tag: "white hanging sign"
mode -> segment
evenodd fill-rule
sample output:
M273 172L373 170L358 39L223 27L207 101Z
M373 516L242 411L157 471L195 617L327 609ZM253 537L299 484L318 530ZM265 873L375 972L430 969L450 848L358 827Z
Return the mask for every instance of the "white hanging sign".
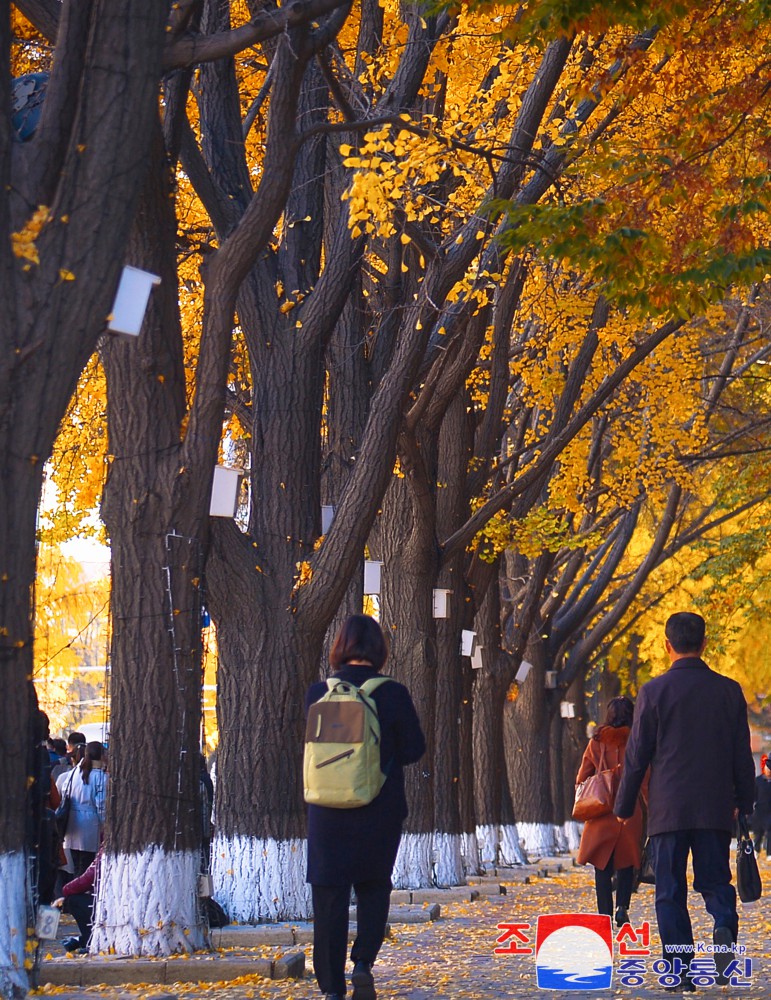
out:
M56 907L45 905L38 906L35 930L36 937L41 940L55 940L57 936L61 913L61 911Z
M560 714L562 718L575 718L575 705L571 702L564 701L560 703Z
M217 466L214 471L210 508L210 516L233 518L236 514L240 481L242 474L242 470L221 466Z
M482 654L483 647L479 645L476 645L471 659L471 667L474 669L481 669L483 665Z
M379 595L381 587L381 575L382 561L369 560L365 560L364 567L364 583L363 592L367 595Z
M476 631L464 630L461 631L461 655L466 656L473 656L476 638Z
M198 894L199 898L210 898L213 894L213 876L209 873L199 873L197 877L198 889Z
M151 290L154 285L160 284L161 278L154 274L126 265L122 272L108 325L110 331L129 336L139 336Z
M321 510L321 529L322 535L326 535L331 527L335 512L335 507L331 505L322 505Z
M515 680L520 684L524 683L532 668L533 664L523 660L520 665L515 676Z
M433 617L439 619L443 619L448 617L448 597L453 591L448 589L435 588L433 591Z

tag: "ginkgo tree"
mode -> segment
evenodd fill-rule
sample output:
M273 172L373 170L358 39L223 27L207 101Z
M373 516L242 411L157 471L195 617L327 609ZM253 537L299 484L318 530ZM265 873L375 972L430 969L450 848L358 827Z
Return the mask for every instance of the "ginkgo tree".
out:
M0 90L3 96L0 123L0 173L4 195L0 203L0 306L4 319L0 341L0 637L4 679L1 729L5 743L0 793L4 805L0 827L0 875L4 888L0 909L0 995L19 996L26 992L25 949L28 910L24 834L25 799L27 792L27 748L22 735L28 733L35 704L30 678L33 666L33 618L31 600L36 566L36 521L45 464L77 378L106 326L122 262L122 253L141 182L165 36L165 12L161 4L142 11L129 0L112 3L64 4L46 99L35 135L20 142L11 118L11 61L13 38L8 3L0 14Z
M157 608L184 613L185 654L195 670L199 575L186 563L179 600L166 606L158 580L167 534L206 548L206 501L225 398L243 423L251 473L247 531L227 522L214 525L206 573L207 596L218 625L220 737L214 870L218 896L237 920L305 916L304 820L299 778L303 688L317 677L325 631L344 600L354 603L362 586L354 582L365 548L385 558L382 616L392 636L392 670L411 685L430 736L441 733L441 745L411 779L412 820L396 872L403 885L431 881L434 850L443 882L463 877L463 853L473 865L470 756L454 737L473 728L470 669L458 653L459 635L498 584L494 564L485 560L510 510L537 537L539 508L558 461L560 497L582 491L586 438L580 435L646 357L727 286L765 266L749 189L727 185L746 152L739 176L760 177L763 151L753 138L764 111L764 92L747 87L766 39L750 31L755 5L728 5L715 23L692 4L668 12L646 5L593 5L588 19L527 33L505 9L429 13L419 7L362 3L336 41L321 36L301 75L282 42L265 37L259 53L202 67L192 78L193 105L179 92L167 139L200 199L180 237L185 252L203 243L202 358L215 337L216 348L199 370L193 412L186 414L178 346L167 286L164 316L153 315L138 345L111 347L115 411L111 430L116 444L105 511L118 544L116 595L129 626L113 650L121 686L115 707L119 728L131 735L133 692L159 693L170 656ZM678 102L670 115L664 98L675 82L698 102L718 79L664 73L687 43L707 67L728 36L745 58L720 69L736 118L679 141L689 108ZM154 806L161 837L118 827L107 836L109 861L116 873L135 849L185 855L185 925L196 922L191 902L194 838L178 843L175 819ZM226 5L210 5L196 52L230 36ZM162 951L173 938L143 916L119 936ZM264 116L283 122L283 163L267 157ZM441 584L453 589L451 619L433 622L430 591ZM561 293L563 323L550 323L535 308L546 289ZM234 302L239 334L227 395L224 389ZM150 656L132 664L130 637L141 626ZM497 652L495 614L478 630L488 636L484 659ZM321 537L321 496L337 507L331 528ZM152 609L143 609L141 588L154 572ZM542 341L549 347L551 386L543 385ZM628 446L620 419L611 431L621 452ZM718 175L714 201L695 198ZM732 233L737 238L722 270L722 246ZM674 169L695 154L700 171ZM669 196L653 189L657 172L664 175ZM548 390L548 405L533 406L534 393ZM149 740L148 758L164 749ZM542 594L533 586L532 615ZM123 781L119 745L115 776ZM640 162L641 135L650 145ZM499 765L485 777L500 782Z
M651 189L664 161L645 174L645 184L635 184L642 165L634 148L641 123L648 125L650 147L678 157L672 143L678 128L661 114L661 102L647 102L648 93L666 93L690 53L672 60L672 74L653 59L661 47L667 52L683 39L683 24L635 35L614 34L608 51L618 58L603 63L599 46L587 55L576 41L582 62L567 62L562 81L569 95L578 91L574 107L557 106L534 143L532 174L526 171L520 194L507 204L501 235L504 244L523 253L529 247L572 264L586 283L600 288L628 313L616 319L615 345L586 378L593 384L627 355L648 313L687 316L725 289L729 281L763 272L766 259L757 203L749 192L765 174L763 148L754 133L767 111L763 90L752 87L767 44L765 36L754 42L752 17L746 20L729 11L723 28L736 31L739 53L728 115L690 147L680 147L679 155L707 161L693 171L692 183L713 192L704 205L692 198L693 189L663 181L675 191L662 193L657 225L670 226L683 210L682 194L694 207L693 225L680 225L682 242L645 230L633 213L655 209ZM407 481L392 483L376 538L387 567L384 619L392 627L396 666L425 697L424 708L436 731L449 733L460 712L457 686L441 718L434 714L433 695L444 695L461 670L443 667L458 660L457 617L452 628L431 622L430 588L438 583L436 546L443 541L431 519L433 482L440 497L448 478L436 472L436 439L430 423L442 409L441 380L428 375L402 432L400 464ZM346 149L348 165L359 170L350 194L355 233L360 228L382 239L413 243L431 273L432 229L446 208L448 219L471 190L473 149L466 148L479 125L472 114L461 145L453 114L451 85L442 91L442 119L427 99L429 138L413 162L404 152L418 147L407 122L371 131L356 151ZM447 765L448 750L444 745L427 780L412 791L410 827L421 846L420 861L413 856L399 872L430 880L443 865L436 834L447 827L433 826L429 794L443 777L450 790L458 785L458 763ZM491 493L467 522L441 546L443 562L494 514L517 502L522 513L539 501L538 476L518 457L524 476ZM436 322L431 346L450 367L457 359L457 343L447 332L472 329L460 321L467 288ZM572 322L551 337L565 364L577 347L576 328L588 313L585 304ZM702 87L723 83L722 49L716 49L715 77L690 81L697 95L675 108L674 120L688 115ZM713 23L688 16L688 45L710 53ZM755 154L747 186L732 203L730 180L749 143ZM498 282L501 268L481 265L473 310L483 311L488 287ZM530 428L526 456L548 447L547 413L543 425ZM725 253L728 216L747 219L733 255ZM497 107L497 115L482 116L488 135L494 124L506 124L505 109ZM560 370L551 376L570 413ZM743 123L748 129L734 146L726 141ZM450 179L440 198L435 178L443 172ZM477 88L470 102L483 102L487 91ZM714 205L727 195L724 216ZM399 233L401 210L410 227ZM388 197L395 199L398 210L388 212ZM499 66L488 77L493 90ZM433 157L434 173L427 169L426 156ZM502 155L503 141L489 156ZM447 645L435 645L447 631ZM695 221L703 209L706 225ZM434 139L440 133L449 135L445 142ZM546 451L550 462L560 453ZM480 601L485 591L474 587Z
M429 387L411 417L418 426L445 363L426 376L435 360L465 352L463 363L473 368L479 325L468 322L494 296L506 251L528 247L569 260L625 308L638 310L628 326L664 338L683 320L666 319L704 306L695 290L708 274L682 267L682 246L650 263L651 295L644 301L627 271L640 235L619 215L624 199L606 192L629 181L626 165L597 184L606 205L579 199L595 164L607 170L612 158L602 140L660 71L661 52L683 37L682 26L636 33L622 28L601 43L565 37L551 43L540 61L526 44L501 41L495 29L474 34L489 60L458 60L456 64L489 70L482 83L464 78L458 94L481 94L466 124L447 125L444 109L465 104L429 57L434 51L450 65L447 49L466 36L464 19L367 8L350 26L369 42L323 53L320 66L335 109L326 111L321 82L312 84L305 117L310 135L330 134L324 163L311 157L285 223L251 290L243 288L238 313L250 355L252 394L242 405L251 437L252 501L247 534L230 525L218 527L206 574L220 637L222 766L217 805L221 827L214 860L218 893L240 920L300 913L307 900L302 884L303 822L297 773L302 722L296 691L315 676L323 631L363 547L359 541L393 457L383 446L405 427L382 422L387 393L400 402ZM412 685L429 730L436 728L433 675L424 662L434 640L429 598L437 567L406 559L403 534L384 541L384 520L409 530L398 506L389 519L387 501L370 549L393 552L383 602L384 620L394 634L393 668ZM335 521L319 547L318 452L325 377L316 350L335 343L346 304L337 296L341 273L356 298L344 333L366 361L356 372L370 421L353 412L347 436L347 480L338 494ZM192 156L187 166L215 218L227 219L216 186L238 204L247 170L236 130L222 143L223 123L238 128L210 85L202 94L202 151L217 185L211 185ZM464 548L491 516L529 489L528 504L537 502L541 477L591 411L570 422L572 407L565 402L566 428L516 484L493 489L471 518L450 537L447 551ZM430 880L434 821L431 800L432 766L415 777L412 824L398 868L406 879ZM709 290L715 296L730 279L764 266L756 241L745 246ZM250 802L242 795L244 757L266 773L281 765L287 785L256 788ZM643 337L608 352L611 382L603 383L602 368L594 376L609 394L638 346L643 357ZM353 174L342 212L331 197L324 203L326 231L320 234L319 198L312 179L338 195L346 169ZM491 246L494 228L479 206L491 206L497 194L508 246ZM688 9L704 51L709 53L710 24ZM418 528L410 536L431 561L432 534ZM555 204L527 211L552 189ZM399 468L410 485L413 469L400 453ZM434 477L415 476L421 498ZM458 618L448 628L448 647L457 643ZM288 708L278 721L269 708L277 701ZM717 223L705 237L717 242L724 232ZM388 588L406 611L392 613ZM350 245L340 238L340 221L349 228ZM746 79L739 72L731 84L739 93ZM368 248L360 272L356 260L362 244ZM530 139L543 119L545 134ZM496 183L488 190L490 160ZM676 195L670 215L684 206ZM414 589L405 573L421 579ZM512 204L499 201L518 190ZM413 87L410 101L399 88ZM400 575L397 556L408 566Z
M35 701L32 686L32 608L37 510L44 467L77 379L107 325L155 131L162 72L189 65L192 58L218 58L342 6L334 2L311 2L259 17L242 13L237 27L199 39L194 30L193 5L154 6L150 12L129 0L109 5L29 0L16 5L55 47L38 124L22 136L10 116L12 32L7 4L0 23L1 85L4 96L0 156L3 185L12 195L1 202L2 274L0 292L4 317L0 366L0 403L2 438L0 633L6 673L3 732L27 732ZM0 910L0 994L13 997L26 992L25 945L31 888L26 883L24 831L27 749L18 738L7 747L1 795L7 805L0 828L0 871L5 889ZM223 374L232 324L232 300L239 281L238 267L227 268L228 253L220 257L227 279L209 315L209 326L222 338ZM205 519L219 435L217 431L200 437L206 474L189 493L193 519ZM177 905L183 905L202 939L192 882L199 858L192 848L186 855L189 891L167 891L172 929ZM208 402L215 424L223 403L215 389ZM194 439L199 420L194 414L189 430ZM173 818L165 824L175 839ZM273 169L271 180L284 176Z
M562 470L557 468L544 501L559 518L539 518L513 528L516 549L510 555L506 606L509 637L534 667L517 690L518 697L507 706L510 787L518 818L530 849L543 850L554 846L554 822L561 826L575 758L561 752L559 706L628 626L628 613L638 615L642 593L655 594L661 583L660 566L680 580L684 569L669 566L686 548L695 551L768 503L769 485L763 464L754 468L751 452L767 437L768 410L745 404L755 394L746 392L768 350L750 319L755 290L729 335L719 323L710 329L702 324L654 352L647 363L657 375L622 394L615 415L600 413L589 440L585 496L575 498L572 488L565 493ZM727 434L736 449L748 451L748 468L739 485L727 490L722 465ZM540 559L547 561L542 590L533 596L524 582ZM524 650L517 634L517 622L528 614L532 620ZM537 612L523 610L523 602L536 602ZM621 425L627 430L623 442L614 439ZM713 584L719 594L724 581ZM549 670L553 684L544 683Z

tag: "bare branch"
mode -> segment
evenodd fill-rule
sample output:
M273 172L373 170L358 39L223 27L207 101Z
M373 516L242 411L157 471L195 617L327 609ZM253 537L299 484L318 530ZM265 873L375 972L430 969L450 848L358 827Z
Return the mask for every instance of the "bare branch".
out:
M163 67L166 72L200 63L231 57L247 48L274 37L291 28L308 22L346 6L351 0L295 0L287 5L259 15L240 27L206 36L198 35L181 38L168 46L164 54Z

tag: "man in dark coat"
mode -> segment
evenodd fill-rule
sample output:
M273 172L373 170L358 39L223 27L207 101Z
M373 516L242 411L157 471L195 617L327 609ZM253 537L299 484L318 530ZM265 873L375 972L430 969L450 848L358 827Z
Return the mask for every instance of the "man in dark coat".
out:
M755 782L755 801L751 824L755 849L759 856L765 839L767 860L771 859L771 768L767 754L762 754L760 761L760 772Z
M407 688L391 679L375 689L371 695L377 709L381 733L380 755L382 772L387 776L380 792L369 804L354 808L336 808L308 805L308 857L307 880L311 884L314 914L313 964L318 985L329 1000L342 1000L346 993L345 971L351 886L357 899L357 935L351 950L353 1000L377 1000L371 970L384 938L390 903L391 876L401 837L403 822L408 813L404 787L403 766L418 761L427 749L417 714ZM378 676L387 656L387 645L378 623L367 615L354 615L345 620L330 655L334 678L359 686ZM306 696L306 710L329 690L324 681L312 685Z
M676 957L687 967L693 956L693 934L687 906L687 859L691 852L694 874L694 889L701 893L714 922L713 940L719 984L726 982L723 972L731 959L738 932L736 893L731 883L730 844L738 812L751 812L754 788L754 764L751 751L746 701L738 683L711 670L700 657L706 645L704 618L691 612L672 614L666 625L666 646L671 662L670 670L641 687L625 758L625 768L613 811L622 820L631 817L644 776L650 766L648 825L656 882L656 914L665 959L672 963ZM677 990L693 991L693 982L685 977Z

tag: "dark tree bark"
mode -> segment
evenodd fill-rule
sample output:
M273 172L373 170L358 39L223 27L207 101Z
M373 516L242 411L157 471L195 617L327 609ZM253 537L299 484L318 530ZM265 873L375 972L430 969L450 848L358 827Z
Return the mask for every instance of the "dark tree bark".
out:
M519 833L524 842L526 851L540 854L553 852L555 848L553 827L554 811L551 790L550 770L552 766L549 717L544 696L546 661L541 623L537 622L525 651L525 659L533 665L528 677L520 687L516 702L506 702L504 713L504 742L510 790Z
M459 553L443 567L435 579L436 587L450 590L448 618L436 620L437 651L435 725L437 736L437 748L434 760L434 826L437 884L454 885L464 882L466 866L473 872L479 867L475 847L470 837L476 832L473 817L473 785L470 748L472 725L470 697L470 659L461 656L459 646L459 625L472 628L473 611L464 579L465 554ZM447 411L439 435L436 499L436 521L439 534L445 538L459 527L468 515L468 503L465 486L473 439L469 415L469 401L465 392L458 392ZM464 803L461 798L462 790L470 793ZM462 738L464 731L468 739L465 743ZM473 849L474 856L466 856Z
M0 782L3 816L0 822L0 867L5 901L0 908L0 994L9 997L25 993L24 948L26 920L24 819L27 777L25 740L31 718L28 679L32 673L32 598L34 591L37 510L44 464L51 454L55 435L78 378L104 327L116 288L124 250L145 168L147 147L157 95L166 10L162 3L143 10L129 0L97 3L67 6L57 41L54 65L38 130L26 143L16 142L7 108L11 107L9 55L11 40L8 3L0 13L0 91L6 111L0 117L0 182L13 196L0 199L0 312L5 320L0 335L0 650L5 680L0 730L15 737L2 748L7 752ZM27 258L12 255L12 233L29 232ZM33 220L31 206L48 206Z
M410 487L403 478L394 477L383 501L383 512L380 523L380 553L383 563L381 598L381 620L390 640L389 668L392 674L409 688L427 738L427 750L423 761L416 767L408 769L405 778L409 813L394 875L394 885L415 887L433 884L432 865L435 775L434 768L435 708L438 684L436 631L433 616L433 584L436 577L438 555L430 509L428 513L415 502L415 489ZM418 488L424 496L425 482Z
M482 669L474 672L473 693L473 759L477 836L483 868L489 870L501 864L522 863L525 859L519 846L509 791L504 746L504 706L513 675L511 656L503 650L500 632L500 604L498 583L488 588L476 618L478 639L485 650Z
M186 534L202 517L186 508L187 494L174 489L183 458L180 428L187 408L176 268L176 225L172 181L160 127L156 124L149 169L126 261L161 276L161 285L152 298L139 341L107 340L100 351L107 376L109 449L112 459L101 510L111 542L112 573L111 718L110 793L108 803L108 825L92 942L95 950L129 954L168 954L203 947L206 938L198 908L195 880L199 870L202 828L200 798L201 642L201 599L205 540L201 532Z

